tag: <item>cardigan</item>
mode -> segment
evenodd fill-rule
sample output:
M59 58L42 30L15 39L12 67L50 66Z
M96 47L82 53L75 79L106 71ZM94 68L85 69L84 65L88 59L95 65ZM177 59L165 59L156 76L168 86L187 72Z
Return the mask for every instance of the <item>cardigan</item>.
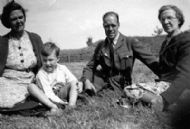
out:
M166 42L163 42L160 52L160 59L159 63L160 73L160 80L171 82L171 84L168 90L167 90L161 94L166 101L167 102L170 104L174 103L180 96L185 89L189 89L190 87L190 32L187 32L187 31L173 37L172 38L168 44L166 46Z
M36 34L31 32L27 32L29 36L29 38L31 41L33 48L33 50L37 59L37 66L32 69L32 71L36 74L40 67L41 67L42 63L40 53L41 53L42 45L43 44L41 39L39 35ZM2 37L0 37L0 78L2 75L6 64L8 53L8 47L9 49L8 45L9 35L11 33L9 33L7 34Z

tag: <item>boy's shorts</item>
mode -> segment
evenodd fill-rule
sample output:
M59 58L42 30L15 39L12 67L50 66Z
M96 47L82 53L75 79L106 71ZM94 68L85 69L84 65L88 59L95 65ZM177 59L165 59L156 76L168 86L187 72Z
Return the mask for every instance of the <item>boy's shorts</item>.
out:
M53 89L54 93L61 99L64 101L68 101L69 99L69 92L70 84L66 84L59 83L55 84L55 85Z

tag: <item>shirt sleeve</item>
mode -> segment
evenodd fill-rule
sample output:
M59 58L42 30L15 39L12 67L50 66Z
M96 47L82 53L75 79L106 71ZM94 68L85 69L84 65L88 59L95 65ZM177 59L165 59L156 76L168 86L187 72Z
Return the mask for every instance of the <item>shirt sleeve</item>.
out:
M62 66L64 67L63 71L65 76L66 82L66 83L70 83L74 81L79 81L77 79L66 66Z
M93 76L95 68L100 64L99 60L100 61L99 57L100 59L100 52L103 42L100 42L97 46L95 50L94 49L94 54L92 56L90 60L87 64L85 68L83 70L82 76L80 80L83 82L87 79L89 79L91 81L93 80Z
M48 80L47 75L40 70L37 75L36 78L38 86L40 86L44 92L47 97L54 102L55 102L59 103L63 101L57 96L55 94L52 89L50 85L50 82Z

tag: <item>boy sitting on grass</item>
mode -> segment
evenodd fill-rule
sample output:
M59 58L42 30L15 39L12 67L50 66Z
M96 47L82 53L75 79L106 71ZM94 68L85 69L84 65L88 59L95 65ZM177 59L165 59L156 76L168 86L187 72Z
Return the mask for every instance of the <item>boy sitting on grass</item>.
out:
M78 94L78 92L81 92L82 90L82 85L79 85L82 83L79 83L77 79L69 70L66 66L59 64L58 65L59 58L59 54L60 50L55 44L51 42L48 42L44 44L41 52L42 60L42 67L39 71L36 77L37 83L39 87L43 90L45 94L53 103L58 104L67 104L66 100L67 102L68 100L68 105L72 107L75 107Z

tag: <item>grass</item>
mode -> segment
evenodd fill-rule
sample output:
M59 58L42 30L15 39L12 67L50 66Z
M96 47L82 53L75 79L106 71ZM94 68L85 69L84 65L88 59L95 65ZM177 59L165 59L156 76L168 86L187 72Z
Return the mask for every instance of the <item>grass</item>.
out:
M123 108L116 104L116 99L120 96L119 93L109 90L105 91L102 97L98 96L90 98L87 104L79 100L77 104L77 108L73 109L67 108L63 110L62 116L55 116L47 118L39 117L26 117L18 115L14 115L10 116L0 114L0 129L171 129L168 123L168 120L162 119L153 111L148 107L141 104L135 105L134 107L127 109ZM156 77L148 68L143 65L138 61L136 61L133 73L134 82L145 82L154 80ZM82 68L85 66L86 62L79 63L65 63L66 66L75 74L77 78L81 78L80 77L82 73ZM162 114L167 115L168 114Z

